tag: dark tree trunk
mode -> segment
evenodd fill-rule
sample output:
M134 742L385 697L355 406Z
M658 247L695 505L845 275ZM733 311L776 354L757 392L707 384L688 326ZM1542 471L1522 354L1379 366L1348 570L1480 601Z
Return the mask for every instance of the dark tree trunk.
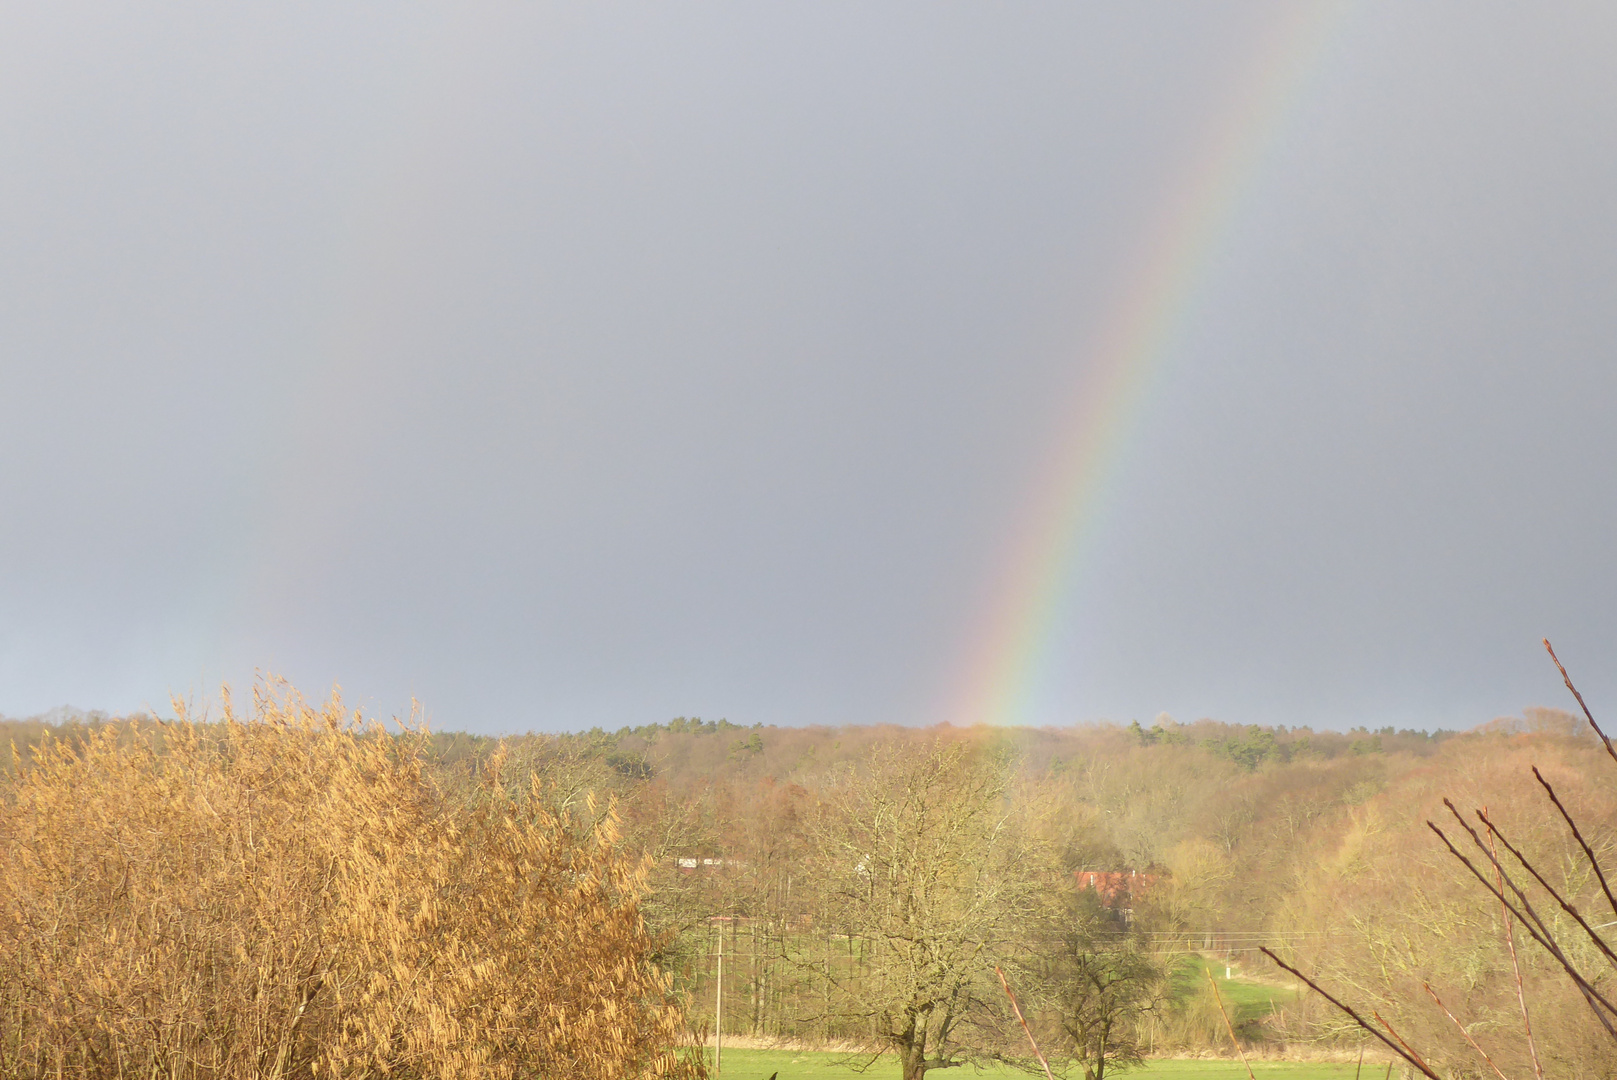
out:
M924 1049L913 1044L900 1048L900 1057L902 1069L902 1080L924 1080L924 1075L927 1070Z

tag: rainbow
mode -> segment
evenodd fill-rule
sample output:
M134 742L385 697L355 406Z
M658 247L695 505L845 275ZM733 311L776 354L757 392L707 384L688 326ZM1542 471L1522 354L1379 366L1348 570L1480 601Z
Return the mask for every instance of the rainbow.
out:
M1053 661L1051 643L1065 616L1112 479L1167 362L1173 356L1209 277L1209 267L1231 232L1242 207L1320 60L1345 8L1297 4L1266 34L1231 104L1207 134L1197 165L1156 215L1127 288L1089 350L1067 421L1036 484L1030 510L1008 546L991 607L969 653L964 690L951 698L960 708L955 723L1027 726L1053 719L1034 715L1033 701Z

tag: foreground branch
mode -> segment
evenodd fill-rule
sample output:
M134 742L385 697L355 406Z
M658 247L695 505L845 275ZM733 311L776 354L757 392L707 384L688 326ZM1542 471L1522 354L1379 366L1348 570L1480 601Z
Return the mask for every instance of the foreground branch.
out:
M1572 682L1565 668L1559 660L1547 638L1545 638L1543 644L1563 678L1564 683L1577 701L1591 727L1599 737L1612 759L1617 763L1617 749L1595 721L1582 696Z
M1356 1011L1327 992L1317 983L1281 959L1267 947L1260 947L1259 951L1266 955L1276 964L1304 983L1353 1020L1361 1028L1373 1036L1431 1080L1442 1080L1424 1061L1408 1052L1369 1023Z
M1444 1004L1428 983L1423 982L1422 987L1443 1012L1454 1024L1464 1038L1481 1057L1501 1080L1508 1080L1491 1058L1474 1039L1462 1023Z
M1049 1080L1054 1080L1050 1067L1047 1060L1039 1049L1032 1033L1020 1009L1017 999L1009 986L1006 977L1000 967L996 965L994 969L1010 1001L1015 1015L1027 1036L1035 1056L1043 1067Z

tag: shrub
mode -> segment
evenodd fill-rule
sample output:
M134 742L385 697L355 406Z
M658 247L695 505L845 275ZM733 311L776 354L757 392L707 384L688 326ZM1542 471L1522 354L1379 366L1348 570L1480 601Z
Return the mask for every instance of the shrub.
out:
M424 768L427 738L420 730L396 736L345 711L336 698L316 710L283 686L258 690L250 716L238 717L227 700L220 723L196 722L179 706L179 721L106 728L75 744L48 743L0 798L0 1075L304 1078L382 1073L409 1078L699 1076L701 1065L675 1051L683 1026L681 1011L649 958L653 944L638 914L643 872L617 848L617 817L610 809L586 824L548 809L536 781L510 795L496 759L472 794L449 800Z

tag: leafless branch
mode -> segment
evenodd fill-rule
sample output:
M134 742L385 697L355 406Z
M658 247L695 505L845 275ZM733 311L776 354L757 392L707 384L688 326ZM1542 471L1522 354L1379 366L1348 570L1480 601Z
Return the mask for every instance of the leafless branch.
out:
M1429 1076L1433 1074L1420 1056L1392 1027L1378 1012L1372 1011L1374 1018L1383 1025L1404 1049L1417 1066L1423 1068Z
M1501 1080L1508 1080L1491 1058L1474 1039L1465 1027L1444 1004L1429 984L1422 982L1423 988L1443 1012L1455 1025L1465 1039Z
M1020 1009L1017 999L1009 986L1008 981L1000 967L996 965L994 969L1011 1003L1013 1011L1027 1036L1035 1056L1043 1067L1049 1080L1054 1080L1048 1061L1039 1049L1032 1033Z
M1272 961L1307 985L1400 1057L1407 1061L1432 1080L1442 1080L1425 1063L1409 1053L1370 1024L1356 1011L1327 992L1317 983L1281 959L1267 947L1260 947L1259 951L1269 957Z
M1523 896L1524 906L1532 918L1510 904L1502 891L1497 889L1465 855L1461 853L1436 824L1428 820L1427 825L1443 842L1454 856L1512 913L1519 919L1532 937L1555 958L1583 995L1586 1001L1611 1036L1617 1040L1617 1030L1602 1007L1613 1015L1617 1015L1617 1010L1573 967ZM1494 860L1495 869L1518 896L1523 895ZM1461 822L1480 844L1480 840L1461 817Z
M1214 997L1225 1023L1233 1045L1249 1075L1249 1080L1255 1080L1255 1075L1237 1038L1232 1024L1210 970L1204 967L1204 972L1213 991Z
M1565 668L1559 660L1547 638L1542 642L1563 678L1564 683L1577 700L1590 725L1601 740L1612 759L1617 763L1617 750L1594 719L1581 694L1573 684Z
M1532 1030L1519 959L1514 941L1513 919L1503 901L1501 907L1504 936L1511 959L1518 1001L1523 1019L1525 1037L1534 1069L1536 1080L1543 1080L1543 1071ZM1490 856L1497 864L1497 855L1490 835ZM1496 868L1496 886L1502 889L1502 876Z
M1574 919L1610 963L1617 967L1617 955L1586 921L1578 910L1554 888L1522 853L1514 847L1484 811L1478 811L1478 817L1487 827L1491 835L1495 836L1558 904L1569 915Z
M1568 826L1584 853L1600 884L1613 912L1617 915L1617 897L1614 896L1601 867L1593 851L1582 835L1574 820L1558 798L1553 788L1543 777L1536 766L1532 766L1532 772Z

